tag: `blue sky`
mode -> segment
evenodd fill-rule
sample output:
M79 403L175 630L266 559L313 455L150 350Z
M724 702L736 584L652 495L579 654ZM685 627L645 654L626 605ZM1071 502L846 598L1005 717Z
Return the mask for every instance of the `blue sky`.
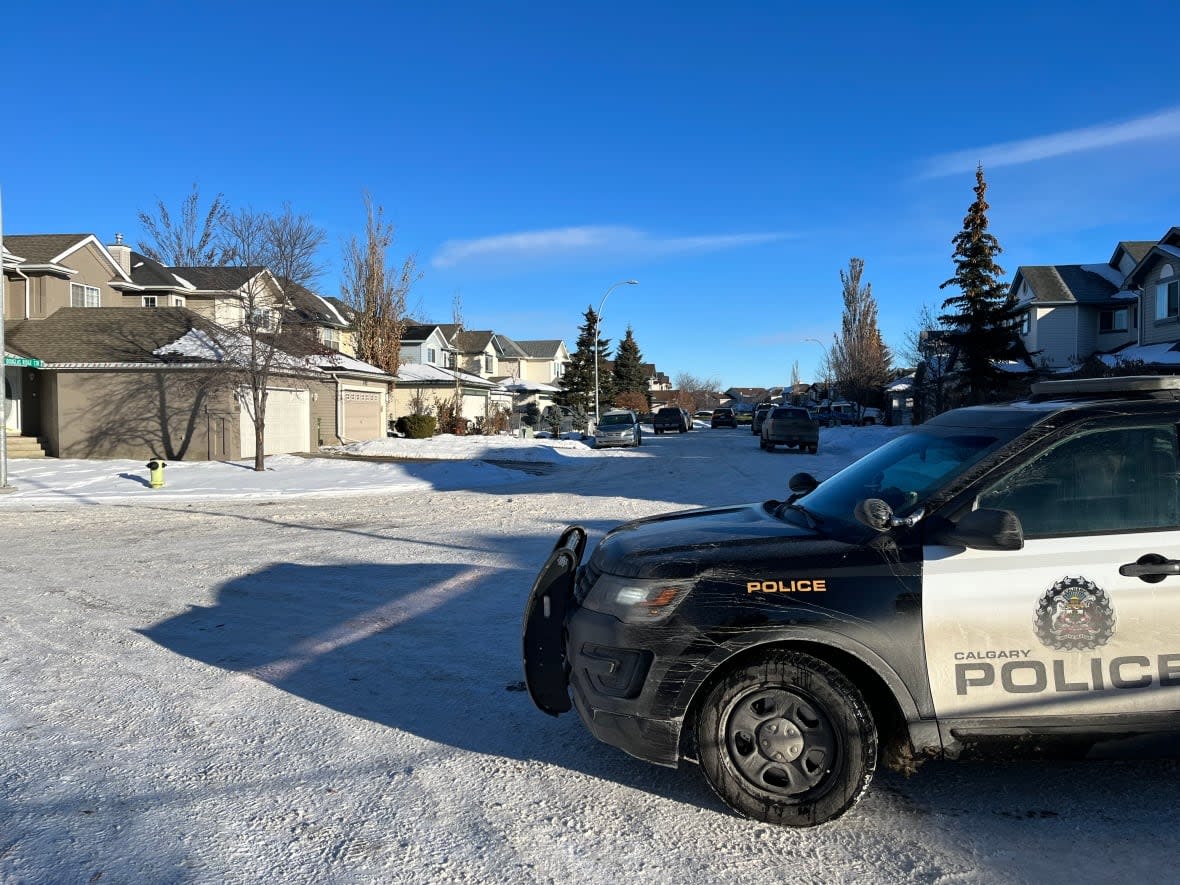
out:
M992 222L1010 279L1018 265L1106 261L1119 239L1156 239L1180 220L1180 96L1173 87L1180 8L1167 4L871 4L800 10L792 3L387 3L302 4L280 3L19 5L0 16L0 41L9 88L0 167L5 233L82 232L140 238L135 212L161 198L174 206L196 182L207 197L221 191L232 205L268 209L288 201L329 231L321 292L337 295L341 244L363 228L363 191L370 191L399 229L393 260L414 251L425 274L411 298L422 318L449 323L457 295L468 329L490 328L518 339L564 338L572 347L584 312L616 281L635 277L640 285L616 288L604 306L601 334L616 342L630 323L645 358L667 373L717 377L723 387L786 385L796 360L805 381L817 375L822 349L841 323L840 272L854 255L864 259L886 341L899 348L923 304L941 305L940 283L952 274L951 242L971 201L975 163L985 163Z

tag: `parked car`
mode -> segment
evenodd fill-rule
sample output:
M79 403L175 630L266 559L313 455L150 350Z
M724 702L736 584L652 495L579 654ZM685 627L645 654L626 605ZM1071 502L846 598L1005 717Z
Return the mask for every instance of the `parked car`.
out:
M672 767L691 758L723 801L739 814L782 826L815 826L842 815L865 794L880 760L955 756L972 745L1068 739L1082 745L1106 738L1180 732L1180 564L1180 378L1154 377L1037 382L1027 403L968 407L944 413L883 445L822 483L804 472L792 476L787 500L679 512L626 523L605 534L583 566L587 532L576 525L563 532L533 586L525 614L522 649L527 690L539 709L556 716L575 708L592 735L641 759Z
M691 428L692 422L691 416L683 408L673 407L662 407L654 414L652 423L654 432L658 435L668 431L673 431L681 433L687 432Z
M760 435L762 424L767 416L773 408L773 405L767 404L756 407L752 417L751 430L754 435Z
M694 416L695 420L710 421L713 413L710 409L697 410Z
M778 444L815 454L818 450L819 432L819 424L809 414L805 408L790 406L773 408L763 421L760 433L760 447L766 451L773 451Z
M713 410L710 415L710 424L711 428L725 427L736 428L737 423L735 414L733 408L721 407Z
M642 431L639 418L635 412L627 410L612 410L603 414L596 428L594 438L594 447L599 448L617 446L640 446L642 442Z
M861 410L860 423L863 427L883 423L883 413L881 409L874 407L866 407Z

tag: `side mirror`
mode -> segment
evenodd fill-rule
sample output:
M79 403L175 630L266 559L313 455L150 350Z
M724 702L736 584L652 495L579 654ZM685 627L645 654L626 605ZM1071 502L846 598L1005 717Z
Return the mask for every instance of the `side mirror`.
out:
M1018 518L1011 510L979 509L967 513L955 523L935 535L935 543L985 550L1020 550L1024 544L1022 527Z
M788 486L791 492L799 496L807 494L814 490L819 484L815 477L809 473L805 472L801 472L793 475L788 482Z

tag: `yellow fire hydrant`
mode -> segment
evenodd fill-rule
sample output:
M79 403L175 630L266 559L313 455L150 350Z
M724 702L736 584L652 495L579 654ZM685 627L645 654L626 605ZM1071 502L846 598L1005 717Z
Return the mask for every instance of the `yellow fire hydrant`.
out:
M167 465L163 460L153 459L145 465L150 470L150 487L154 489L164 487L164 469Z

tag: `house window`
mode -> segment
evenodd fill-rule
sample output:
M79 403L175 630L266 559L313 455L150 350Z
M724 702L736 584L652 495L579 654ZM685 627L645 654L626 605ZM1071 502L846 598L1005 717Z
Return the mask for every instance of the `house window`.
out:
M486 373L490 375L494 373L494 357L489 354L486 358Z
M1118 308L1116 309L1104 309L1099 312L1099 333L1127 332L1129 328L1130 316L1130 308Z
M274 330L276 319L275 311L269 309L259 308L254 308L248 313L247 324L261 330L270 331Z
M186 297L178 295L174 295L172 298L172 306L177 307L186 307Z
M437 350L434 348L427 348L427 363L432 365L437 364Z
M322 344L329 349L336 351L340 351L340 329L324 327L320 329Z
M1020 333L1023 337L1029 335L1031 328L1031 311L1026 311L1020 316L1019 327Z
M1158 284L1156 290L1155 319L1162 320L1177 317L1180 312L1180 279Z
M101 307L101 296L100 291L97 287L80 284L70 283L71 307Z
M146 295L141 298L142 306L145 307L154 308L158 306L157 300L157 296L151 295Z

